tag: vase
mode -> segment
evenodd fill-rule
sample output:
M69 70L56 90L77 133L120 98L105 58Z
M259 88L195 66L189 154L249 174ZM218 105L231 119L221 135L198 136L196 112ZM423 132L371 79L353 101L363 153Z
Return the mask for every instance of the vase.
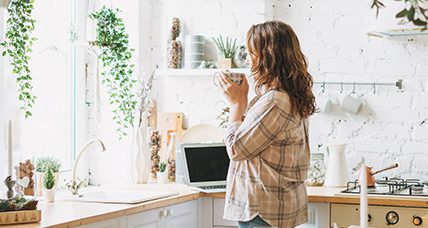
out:
M168 172L156 172L156 177L158 185L159 184L163 184L167 183L168 178L167 173Z
M45 202L52 203L55 201L55 195L56 191L55 187L51 189L46 189L44 188L43 190L43 194Z
M143 115L141 123L134 130L131 149L131 163L133 182L139 184L147 183L149 179L150 175L150 156L148 136L148 114L145 112Z
M43 188L44 172L36 172L36 195L39 196L43 196ZM55 183L54 188L57 188L59 181L59 174L58 172L54 172Z
M218 60L217 67L220 69L225 69L236 68L236 66L233 60L233 58L219 58Z

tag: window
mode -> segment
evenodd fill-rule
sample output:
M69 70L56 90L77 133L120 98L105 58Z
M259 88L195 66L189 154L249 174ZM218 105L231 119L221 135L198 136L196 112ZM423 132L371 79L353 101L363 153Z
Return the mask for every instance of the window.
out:
M7 58L3 57L0 63L0 107L0 119L1 123L0 144L4 146L0 150L0 176L5 176L7 161L7 136L6 123L12 119L13 138L13 149L14 165L22 160L44 156L53 156L61 161L63 170L69 170L74 157L75 131L76 121L75 117L76 97L76 79L75 74L76 48L71 45L70 36L70 28L75 17L75 0L44 0L35 2L33 15L36 20L36 26L33 36L38 38L32 49L30 64L33 80L33 92L37 97L35 106L32 111L33 116L25 119L19 109L15 79L12 75ZM4 15L0 20L4 28L0 25L1 37L4 37L5 28L4 23L7 17L6 11L2 10Z

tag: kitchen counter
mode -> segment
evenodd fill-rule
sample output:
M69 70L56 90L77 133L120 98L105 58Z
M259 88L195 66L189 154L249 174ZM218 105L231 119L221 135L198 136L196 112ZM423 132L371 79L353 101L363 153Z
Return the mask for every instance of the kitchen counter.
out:
M359 204L359 194L353 194L339 195L340 191L345 188L325 187L307 187L308 201L314 203L338 203ZM379 195L368 195L368 203L371 205L398 206L419 207L428 208L428 197L425 198L415 197L389 196L387 197ZM219 198L224 198L225 194L223 193L217 193L215 194L209 194L210 197Z
M15 225L10 227L17 228L60 227L72 227L91 223L104 220L133 214L171 205L189 201L204 197L220 198L224 198L225 193L215 193L209 194L196 192L183 185L173 184L165 184L163 185L153 184L147 185L137 185L132 187L133 190L169 190L173 189L179 192L178 195L138 204L115 204L93 203L57 200L52 204L47 204L40 202L39 207L42 211L42 220L40 224L31 224ZM308 187L308 198L309 202L330 203L344 203L359 204L359 199L358 195L337 195L343 188L319 187ZM369 196L369 204L374 205L401 206L423 207L428 208L428 198L423 200L406 197L393 197Z
M126 189L139 190L170 191L172 190L180 193L173 196L137 204L117 204L99 203L79 202L77 201L57 200L53 203L45 203L41 200L38 207L42 212L42 218L41 223L32 223L19 225L5 226L0 226L0 228L8 227L19 228L59 227L72 227L124 216L176 204L193 200L203 197L203 194L192 190L183 185L173 184L150 184L146 185L135 185Z

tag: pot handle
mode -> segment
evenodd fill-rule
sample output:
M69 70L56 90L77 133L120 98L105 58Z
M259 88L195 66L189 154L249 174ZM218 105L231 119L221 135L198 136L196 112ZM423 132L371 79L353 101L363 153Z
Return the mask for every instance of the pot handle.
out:
M392 169L397 168L399 166L398 163L394 163L396 164L387 167L383 169L379 170L375 172L372 172L371 175L375 175L381 172L382 172Z

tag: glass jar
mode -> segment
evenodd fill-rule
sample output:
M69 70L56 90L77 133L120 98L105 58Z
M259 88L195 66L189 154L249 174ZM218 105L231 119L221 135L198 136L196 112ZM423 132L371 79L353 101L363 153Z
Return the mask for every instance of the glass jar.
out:
M169 141L167 149L168 163L168 180L172 182L175 182L176 172L176 163L175 156L176 152L175 150L177 141L177 137L178 137L176 132L171 132L169 135Z
M310 167L308 172L308 176L306 182L307 186L322 186L324 183L325 179L326 169L324 161L324 154L322 153L313 153L312 155L311 153Z

